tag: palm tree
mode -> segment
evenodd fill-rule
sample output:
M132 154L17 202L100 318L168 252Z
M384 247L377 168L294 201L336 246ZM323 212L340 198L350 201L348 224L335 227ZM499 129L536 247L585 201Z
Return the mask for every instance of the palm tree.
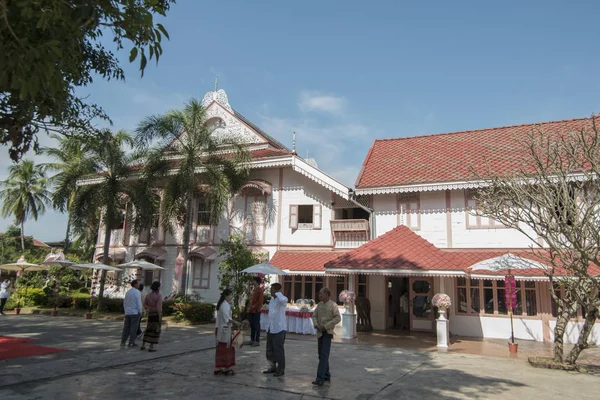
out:
M74 136L66 137L53 134L50 136L58 142L58 146L51 148L43 148L42 152L56 160L51 163L45 164L46 168L57 173L50 178L54 188L52 196L52 207L61 212L67 212L68 217L64 245L64 251L67 252L70 242L71 220L71 210L77 189L77 181L82 177L94 172L94 166L91 158L87 156L91 146L91 141L85 138Z
M163 190L163 200L161 204L162 226L171 233L175 231L174 223L179 220L183 225L183 249L184 267L182 272L180 292L186 294L188 267L190 234L192 225L192 207L194 196L201 191L206 199L211 224L216 225L220 217L227 208L231 195L236 192L247 179L249 174L250 153L244 145L236 140L216 137L212 133L214 129L207 123L205 109L197 99L191 99L182 110L175 110L162 115L151 116L142 121L137 129L137 144L139 149L145 149L158 140L153 149L149 152L155 160L171 159L175 161L173 167L176 171L169 178Z
M45 175L44 168L42 165L35 165L33 161L27 160L23 160L20 164L12 165L9 169L9 177L0 183L4 188L0 193L0 197L3 201L1 212L3 217L14 216L16 223L20 225L21 235L21 242L22 252L25 253L24 232L24 224L27 219L31 217L36 221L40 215L45 214L45 206L50 203L50 193L47 189L49 182Z
M153 185L160 177L160 171L150 169L141 165L144 156L140 153L128 153L127 149L133 145L133 140L125 131L113 133L106 129L91 142L86 152L86 156L93 167L94 174L78 179L78 187L71 203L70 211L73 227L80 232L84 231L90 217L96 214L98 210L102 210L101 221L104 228L103 263L108 264L110 242L112 230L119 224L122 210L135 210L131 213L133 231L138 233L145 227L149 225L159 206L159 198L153 189ZM106 270L101 273L98 308L100 307L103 297L106 278ZM156 163L150 165L156 167Z

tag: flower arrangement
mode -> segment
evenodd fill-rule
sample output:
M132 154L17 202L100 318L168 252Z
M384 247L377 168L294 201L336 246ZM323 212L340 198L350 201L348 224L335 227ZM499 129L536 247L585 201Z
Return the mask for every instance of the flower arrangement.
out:
M304 304L304 300L299 298L299 300L298 298L295 302L295 304L300 305Z
M345 303L354 303L356 298L355 292L347 290L343 290L339 295L339 301Z
M451 301L450 296L444 293L436 293L432 299L432 302L433 306L442 309L448 309L451 305Z
M310 308L307 306L305 305L301 307L299 311L302 312L310 312Z
M262 309L263 310L267 310L268 312L269 308L269 305L270 304L267 303L263 304Z

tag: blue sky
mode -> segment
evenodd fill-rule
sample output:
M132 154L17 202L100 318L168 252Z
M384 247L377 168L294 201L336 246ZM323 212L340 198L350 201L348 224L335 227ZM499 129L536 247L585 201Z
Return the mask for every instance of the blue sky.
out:
M98 81L80 92L104 107L113 120L115 128L133 129L142 117L182 106L189 97L201 97L213 87L215 75L219 75L219 87L226 90L231 106L276 138L291 147L292 131L296 130L298 153L316 158L321 169L352 186L372 141L376 138L401 137L589 116L600 110L598 42L600 31L597 21L600 3L592 1L506 1L502 2L456 1L405 2L397 1L193 1L179 0L163 22L171 38L157 67L152 63L141 79L135 65L127 64L128 49L119 54L126 68L127 82ZM66 216L50 211L36 222L27 222L25 232L43 240L60 240L64 235ZM4 180L9 162L3 155L0 162L0 178ZM1 232L11 221L0 220Z

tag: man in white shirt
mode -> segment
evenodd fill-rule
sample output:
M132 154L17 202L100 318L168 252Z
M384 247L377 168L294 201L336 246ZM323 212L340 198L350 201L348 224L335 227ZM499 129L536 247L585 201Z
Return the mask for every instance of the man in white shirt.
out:
M129 338L129 343L128 347L132 348L137 346L135 343L138 325L143 310L141 298L141 293L138 289L139 284L137 280L133 280L131 283L131 287L127 292L124 299L123 304L125 316L124 321L124 327L122 333L121 346L125 346L128 336Z
M269 363L269 368L263 372L267 374L273 373L275 377L283 376L285 372L285 358L284 345L286 333L286 311L288 299L281 293L282 285L278 283L271 284L271 299L269 303L267 334L266 357Z

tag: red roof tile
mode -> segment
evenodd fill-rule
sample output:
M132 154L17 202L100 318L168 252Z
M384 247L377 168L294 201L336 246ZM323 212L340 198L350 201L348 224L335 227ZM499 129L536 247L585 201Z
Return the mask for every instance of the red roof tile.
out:
M571 130L578 130L591 127L591 118L579 119L476 130L442 134L392 139L375 140L365 159L363 166L356 183L356 188L364 188L474 180L470 167L483 166L485 161L489 162L489 166L497 173L509 173L522 165L515 160L521 160L522 154L518 140L523 140L535 127L549 134L561 135ZM482 169L479 173L486 172Z
M462 271L462 262L454 260L454 255L443 252L432 244L405 226L401 225L356 249L350 251L326 264L326 268L357 269L363 269L376 270L380 269L419 270L445 270L449 271L456 270Z
M298 271L324 271L324 264L334 259L344 252L331 250L323 251L284 251L280 250L275 253L270 261L270 263L283 270Z

